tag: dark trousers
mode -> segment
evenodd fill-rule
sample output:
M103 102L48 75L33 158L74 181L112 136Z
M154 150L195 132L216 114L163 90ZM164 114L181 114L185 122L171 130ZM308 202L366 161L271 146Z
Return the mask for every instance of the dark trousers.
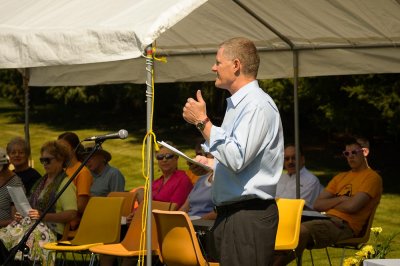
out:
M215 224L212 230L213 234L216 254L212 254L220 263L223 266L241 266L245 265L260 266L265 266L272 265L275 243L275 239L279 220L278 211L275 200L270 200L252 199L216 208L217 209L217 216Z
M4 265L3 264L7 258L9 254L9 252L5 246L4 245L2 241L0 239L0 265Z

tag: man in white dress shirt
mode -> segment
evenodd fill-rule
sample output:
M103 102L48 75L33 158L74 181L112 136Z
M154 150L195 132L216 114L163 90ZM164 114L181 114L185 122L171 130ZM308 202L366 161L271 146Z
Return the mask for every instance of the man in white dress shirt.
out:
M212 154L215 159L209 159L203 156L197 156L195 160L214 168L214 178L212 186L212 195L217 211L217 217L212 231L216 252L215 257L221 266L238 266L247 265L258 266L271 265L274 251L276 233L278 225L278 211L275 200L276 185L281 174L283 166L283 131L279 111L272 98L260 88L256 79L260 60L255 46L253 42L245 38L238 37L225 41L219 46L212 71L216 73L215 87L228 90L232 96L227 99L227 109L221 126L214 125L207 116L206 104L199 89L195 99L189 98L183 109L183 117L188 123L196 125L206 141L203 146L204 151Z
M282 174L278 182L277 187L276 198L296 198L296 152L294 144L286 144L284 151L284 167L287 172ZM323 188L316 176L306 169L305 164L305 158L302 150L300 147L300 197L306 201L306 206L312 209L314 203Z

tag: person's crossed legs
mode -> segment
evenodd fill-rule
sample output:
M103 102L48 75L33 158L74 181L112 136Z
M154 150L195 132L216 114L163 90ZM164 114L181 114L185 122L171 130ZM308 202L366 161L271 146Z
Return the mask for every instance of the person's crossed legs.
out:
M305 249L315 249L324 248L334 244L341 240L346 239L353 237L353 231L345 221L340 219L336 217L331 217L328 219L318 219L305 222L301 224L299 240L299 244L295 250L295 253L291 251L279 251L275 252L274 257L274 266L286 265L288 264L297 257L300 260Z

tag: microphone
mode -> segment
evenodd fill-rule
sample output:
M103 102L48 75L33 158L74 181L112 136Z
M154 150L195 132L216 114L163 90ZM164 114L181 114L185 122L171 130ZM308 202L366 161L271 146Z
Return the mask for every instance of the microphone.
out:
M128 131L124 129L120 129L119 131L115 133L111 133L104 135L95 136L89 137L84 139L84 141L103 141L109 139L124 139L128 137Z

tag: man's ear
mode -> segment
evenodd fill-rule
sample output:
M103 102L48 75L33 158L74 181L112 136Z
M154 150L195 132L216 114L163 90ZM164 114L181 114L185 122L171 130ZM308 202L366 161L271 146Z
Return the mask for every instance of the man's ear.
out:
M239 60L240 59L234 59L233 62L234 69L237 71L240 69L241 63Z
M367 157L369 154L369 149L367 148L362 148L364 157Z

